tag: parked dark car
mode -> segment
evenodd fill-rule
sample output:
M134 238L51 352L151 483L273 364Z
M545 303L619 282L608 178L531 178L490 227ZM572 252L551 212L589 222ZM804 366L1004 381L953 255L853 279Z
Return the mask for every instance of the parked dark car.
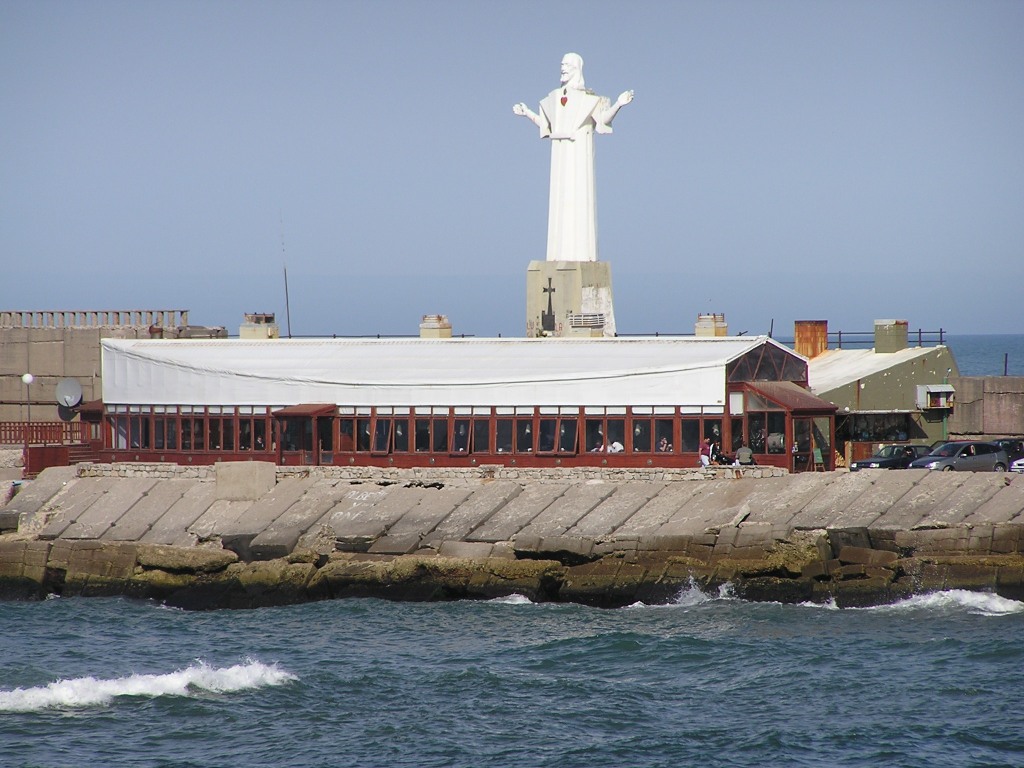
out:
M1001 438L991 441L1006 452L1009 462L1011 465L1018 459L1024 458L1024 438L1019 437L1013 438Z
M930 453L932 447L922 444L914 444L910 445L890 445L884 446L877 452L869 458L855 461L850 464L850 471L858 471L862 469L900 469L907 468L911 462Z
M921 468L945 471L991 471L1002 472L1008 470L1009 464L1006 452L993 443L980 441L954 441L942 444L929 454L910 463L909 468Z

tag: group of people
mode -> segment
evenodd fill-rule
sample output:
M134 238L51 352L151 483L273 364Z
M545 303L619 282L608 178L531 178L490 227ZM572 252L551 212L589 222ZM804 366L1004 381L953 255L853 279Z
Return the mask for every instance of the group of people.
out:
M712 464L721 465L754 465L753 450L744 443L736 452L736 456L731 459L721 452L720 444L709 437L705 437L701 444L699 454L700 466L706 467Z

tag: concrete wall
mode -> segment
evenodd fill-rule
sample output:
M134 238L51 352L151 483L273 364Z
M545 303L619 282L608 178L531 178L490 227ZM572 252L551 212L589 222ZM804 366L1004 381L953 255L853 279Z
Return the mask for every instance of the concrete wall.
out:
M949 421L949 431L951 436L966 438L1017 436L1024 436L1024 377L957 377L949 380L955 389L955 406Z
M75 378L82 387L83 402L100 399L102 395L100 338L166 338L196 335L197 329L187 325L188 313L183 310L94 311L0 312L0 421L25 421L29 416L26 404L26 387L20 377L31 372L36 379L28 389L32 421L55 421L59 419L56 402L56 387L63 378ZM226 336L224 328L198 329L199 336Z

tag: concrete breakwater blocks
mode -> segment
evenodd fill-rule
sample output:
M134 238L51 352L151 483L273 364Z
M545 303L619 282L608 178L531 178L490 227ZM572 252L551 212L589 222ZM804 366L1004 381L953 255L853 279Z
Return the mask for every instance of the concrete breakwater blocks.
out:
M67 595L117 594L157 599L188 607L243 607L358 595L420 600L525 595L531 599L573 601L605 606L669 601L691 582L712 590L729 581L738 595L752 599L834 601L851 606L884 603L915 592L956 587L988 590L1016 599L1024 598L1024 477L993 474L934 473L922 470L809 473L796 476L704 473L687 469L685 478L632 470L627 478L560 469L549 477L501 478L496 471L380 471L375 475L331 467L280 468L256 461L202 468L171 465L89 465L48 470L22 488L0 511L7 525L0 537L0 597L32 599L51 593Z

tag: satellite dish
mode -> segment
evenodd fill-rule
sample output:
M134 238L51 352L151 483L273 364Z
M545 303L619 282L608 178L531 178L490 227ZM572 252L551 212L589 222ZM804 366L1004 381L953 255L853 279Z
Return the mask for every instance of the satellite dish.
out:
M77 414L75 410L62 404L58 404L57 409L59 418L63 421L68 422L73 421Z
M73 408L79 405L82 400L82 390L78 380L71 378L61 379L56 388L56 397L58 405L69 408Z

